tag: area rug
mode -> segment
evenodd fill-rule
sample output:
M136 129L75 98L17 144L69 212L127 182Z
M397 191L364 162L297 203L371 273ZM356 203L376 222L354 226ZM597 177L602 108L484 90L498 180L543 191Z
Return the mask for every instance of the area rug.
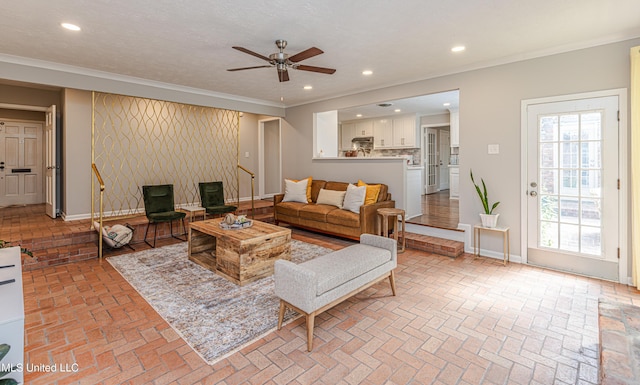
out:
M187 255L187 242L108 258L107 260L179 334L209 365L213 364L276 329L279 300L275 295L273 276L264 278L241 287L188 260ZM291 248L292 262L299 263L330 252L329 249L300 241L292 240ZM293 320L298 314L287 309L285 316L285 322Z

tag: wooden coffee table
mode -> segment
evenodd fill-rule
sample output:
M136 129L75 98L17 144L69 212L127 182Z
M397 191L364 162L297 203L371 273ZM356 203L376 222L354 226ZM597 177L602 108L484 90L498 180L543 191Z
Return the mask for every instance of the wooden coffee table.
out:
M259 279L273 274L274 264L277 259L291 260L291 230L255 220L250 228L222 230L219 225L223 218L216 218L208 220L189 223L189 237L188 256L189 260L210 270L241 286Z

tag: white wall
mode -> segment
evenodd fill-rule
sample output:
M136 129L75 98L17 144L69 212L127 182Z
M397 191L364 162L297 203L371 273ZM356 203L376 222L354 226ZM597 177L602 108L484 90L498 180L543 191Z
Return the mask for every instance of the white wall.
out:
M287 146L284 155L285 177L312 175L322 171L312 159L312 121L314 112L345 108L387 100L460 89L460 223L472 225L479 222L478 214L482 208L468 176L470 167L476 176L484 178L493 197L501 202L499 209L501 224L511 228L511 254L519 254L521 238L520 209L520 101L526 99L618 88L629 88L630 83L629 66L629 48L640 44L640 38L627 41L535 59L421 81L290 108L286 112L286 120L290 124L284 136L288 143L296 145ZM502 242L496 239L494 243L486 242L482 246L501 253ZM487 144L500 144L500 155L487 155ZM339 170L342 175L347 174L348 170ZM357 178L358 170L354 170L353 177Z
M62 214L65 219L73 219L77 216L84 218L90 212L91 196L90 182L92 177L91 166L91 92L69 89L64 89L63 94L63 106L62 110L63 124L61 131L62 137L62 157L62 180L58 182L63 184Z

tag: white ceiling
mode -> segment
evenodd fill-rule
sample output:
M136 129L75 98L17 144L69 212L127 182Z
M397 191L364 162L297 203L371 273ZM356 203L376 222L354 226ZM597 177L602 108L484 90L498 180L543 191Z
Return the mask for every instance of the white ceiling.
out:
M297 0L226 0L204 1L170 0L22 0L0 2L0 60L15 59L5 55L41 60L34 65L48 67L59 63L88 69L201 89L214 93L230 94L290 106L518 60L628 39L640 36L640 0L459 0L455 1L415 0L390 1L372 0ZM338 69L333 75L290 70L290 82L279 83L274 67L228 73L227 68L264 65L262 60L230 48L241 46L266 56L277 51L274 42L277 38L288 40L287 53L294 54L313 46L324 50L324 54L305 60L302 64ZM80 25L83 31L74 33L60 28L61 21ZM466 45L466 51L455 54L450 51L452 46ZM367 68L374 74L367 77L360 73ZM313 90L303 90L304 85L313 85Z

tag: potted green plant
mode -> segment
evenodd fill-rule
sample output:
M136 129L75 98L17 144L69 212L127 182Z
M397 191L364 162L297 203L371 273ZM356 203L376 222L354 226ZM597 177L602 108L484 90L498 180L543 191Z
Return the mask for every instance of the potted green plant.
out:
M2 378L9 374L11 371L17 369L14 367L9 368L3 368L0 372L0 385L16 385L19 383L15 380L10 378ZM0 361L9 353L10 347L8 344L0 344Z
M5 248L12 247L10 242L0 239L0 249ZM22 248L20 248L21 253L26 254L32 257L33 257L33 255L31 251L25 248L20 247Z
M472 170L470 170L470 176L479 197L481 201L483 206L484 212L479 214L481 218L483 227L492 228L496 227L499 214L494 214L493 212L499 204L501 202L496 202L490 206L487 190L484 180L481 177L482 190L475 181Z

